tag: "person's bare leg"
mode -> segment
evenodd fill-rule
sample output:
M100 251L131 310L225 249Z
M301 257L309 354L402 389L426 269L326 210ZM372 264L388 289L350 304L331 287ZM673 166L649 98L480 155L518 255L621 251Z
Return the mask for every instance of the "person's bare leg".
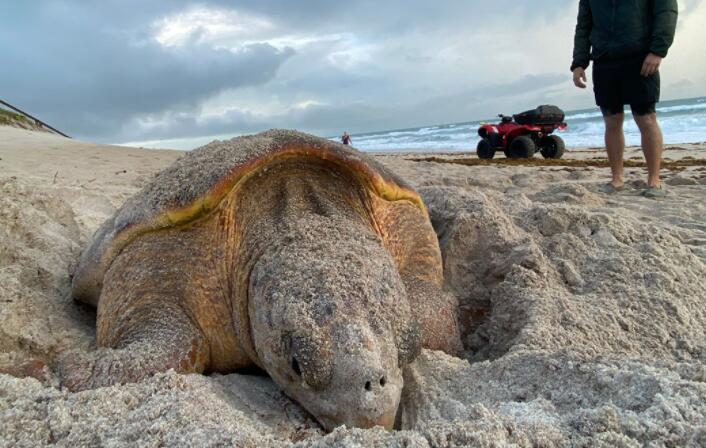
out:
M621 187L623 184L623 159L625 140L623 131L624 113L609 115L604 115L605 129L605 143L612 175L611 184L615 187Z
M661 187L660 174L661 157L663 149L663 138L655 112L643 115L634 115L634 119L640 131L642 147L648 169L648 177L647 181L648 187Z

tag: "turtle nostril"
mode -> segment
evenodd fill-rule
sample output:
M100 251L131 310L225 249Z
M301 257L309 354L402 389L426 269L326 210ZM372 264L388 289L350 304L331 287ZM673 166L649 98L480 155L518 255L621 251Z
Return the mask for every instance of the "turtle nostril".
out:
M369 382L368 380L365 384L365 388L367 391L371 391L372 387L370 380Z
M381 387L384 387L386 383L386 380L385 376L382 376L379 381Z

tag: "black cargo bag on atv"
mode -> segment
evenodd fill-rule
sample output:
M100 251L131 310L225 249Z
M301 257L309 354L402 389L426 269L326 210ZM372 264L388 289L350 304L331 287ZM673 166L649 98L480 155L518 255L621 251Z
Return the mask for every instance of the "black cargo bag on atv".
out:
M521 125L553 125L562 123L564 121L565 115L563 111L559 107L551 105L543 105L538 107L535 109L526 111L513 116L515 122Z

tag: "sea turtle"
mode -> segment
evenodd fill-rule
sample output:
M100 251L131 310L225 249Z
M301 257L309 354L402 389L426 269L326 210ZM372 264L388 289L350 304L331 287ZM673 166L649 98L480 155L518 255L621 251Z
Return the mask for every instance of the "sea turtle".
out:
M408 184L363 153L337 143L293 131L275 130L213 143L186 154L164 170L99 228L82 257L72 281L74 299L97 306L97 343L102 348L90 355L68 354L60 362L61 382L72 391L134 381L172 368L179 372L228 372L254 365L264 369L285 393L301 404L328 430L342 424L359 427L393 426L403 384L401 369L415 359L421 347L456 353L460 348L455 298L442 290L442 264L438 242L422 200Z

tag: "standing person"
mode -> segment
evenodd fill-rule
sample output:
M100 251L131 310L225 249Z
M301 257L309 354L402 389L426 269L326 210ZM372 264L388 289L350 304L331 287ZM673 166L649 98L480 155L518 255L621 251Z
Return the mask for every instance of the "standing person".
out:
M605 142L613 178L605 190L610 193L623 189L623 155L625 142L623 133L624 105L629 104L635 121L640 131L642 146L648 169L647 189L642 194L648 197L661 197L666 194L659 179L663 138L656 116L656 104L659 100L660 90L659 67L673 41L677 21L678 9L676 0L580 0L574 43L573 62L571 68L574 84L580 88L586 88L586 77L585 70L593 59L593 78L595 99L603 114L605 125Z
M342 144L346 145L350 145L352 143L350 135L345 131L341 137L341 140Z

